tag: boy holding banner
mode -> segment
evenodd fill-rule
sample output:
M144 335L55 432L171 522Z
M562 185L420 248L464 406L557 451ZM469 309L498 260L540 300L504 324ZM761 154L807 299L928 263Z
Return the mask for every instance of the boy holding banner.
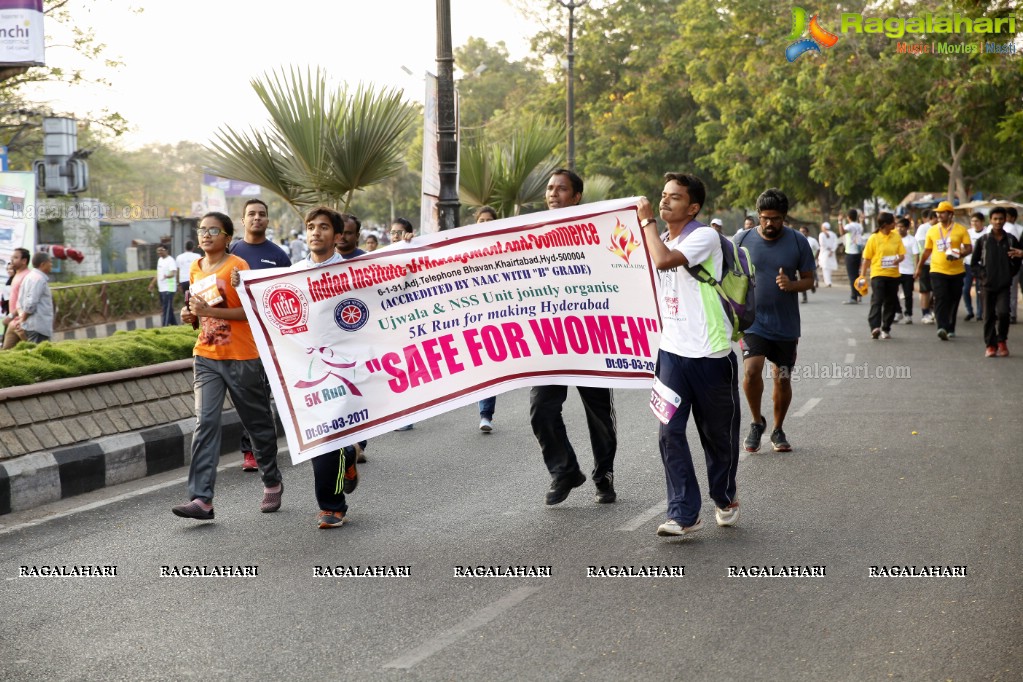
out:
M665 471L668 497L667 520L656 529L659 536L682 536L701 530L701 494L685 431L691 412L696 423L706 459L710 496L716 506L716 519L718 526L733 526L740 518L735 480L739 458L739 409L737 357L731 348L732 322L723 309L714 288L693 278L685 266L703 267L720 281L724 259L717 232L695 220L705 200L705 186L697 176L680 173L668 173L661 197L660 216L667 224L668 232L659 237L652 207L646 199L641 199L636 211L652 261L657 270L657 290L663 325L651 406L660 422L659 445Z

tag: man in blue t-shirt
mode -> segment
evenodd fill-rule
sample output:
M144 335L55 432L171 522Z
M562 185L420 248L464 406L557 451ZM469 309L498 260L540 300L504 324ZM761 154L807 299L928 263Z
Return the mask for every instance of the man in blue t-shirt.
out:
M267 238L266 234L269 222L267 205L260 199L254 198L247 201L243 210L244 237L231 244L230 253L239 257L246 261L252 270L291 266L291 260L288 254L279 246Z
M265 237L268 226L268 208L266 203L256 197L247 201L243 209L244 238L232 244L228 252L245 260L252 270L291 266L291 261L288 255L283 249ZM258 466L253 453L248 433L243 428L240 443L240 449L243 455L243 471L258 471ZM269 385L264 378L267 402L271 401Z
M743 448L748 452L758 452L767 423L761 412L761 403L764 386L763 375L765 359L772 363L774 423L771 439L774 452L788 452L792 449L783 430L783 422L792 399L791 374L795 364L800 328L799 293L812 288L815 265L809 243L793 229L784 225L789 205L786 195L777 189L771 188L762 193L756 201L760 226L744 233L736 243L747 248L757 273L756 302L756 319L741 341L744 363L743 388L751 411L752 423Z

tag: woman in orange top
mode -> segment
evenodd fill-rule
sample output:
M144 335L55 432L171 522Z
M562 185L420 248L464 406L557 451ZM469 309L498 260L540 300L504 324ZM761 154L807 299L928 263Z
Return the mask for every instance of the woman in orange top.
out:
M188 305L180 311L183 323L198 323L200 332L194 350L194 390L197 424L192 441L188 488L191 501L171 508L176 516L204 520L214 519L212 499L221 445L221 419L225 393L229 392L242 423L250 435L264 485L264 492L260 507L262 512L274 512L280 508L283 488L282 477L277 464L277 437L262 365L238 294L230 282L232 271L249 269L245 261L226 252L234 231L232 220L222 213L211 212L203 216L198 231L200 245L205 255L191 265Z

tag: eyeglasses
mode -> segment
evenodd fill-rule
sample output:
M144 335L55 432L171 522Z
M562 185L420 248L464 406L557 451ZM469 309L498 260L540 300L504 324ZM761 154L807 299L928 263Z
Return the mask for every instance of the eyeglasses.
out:
M764 224L783 225L785 220L785 216L774 216L770 217L766 216L759 216L759 221Z
M199 236L218 236L225 231L221 228L199 228L197 231Z
M399 236L399 237L404 235L406 231L402 230L394 230L389 233L392 237Z

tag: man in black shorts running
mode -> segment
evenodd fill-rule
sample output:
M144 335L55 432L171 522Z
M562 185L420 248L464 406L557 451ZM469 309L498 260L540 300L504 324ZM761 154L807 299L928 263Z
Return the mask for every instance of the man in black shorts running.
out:
M774 417L774 428L770 436L774 452L788 452L792 449L783 430L783 422L792 399L791 374L795 364L800 328L799 293L812 288L815 265L809 243L793 229L784 226L789 206L787 197L780 190L771 188L761 194L757 201L759 226L743 234L740 245L748 249L757 273L756 318L742 340L744 371L743 389L751 412L752 421L749 433L743 444L746 452L758 452L767 423L761 412L761 404L764 387L763 373L765 360L772 362Z

